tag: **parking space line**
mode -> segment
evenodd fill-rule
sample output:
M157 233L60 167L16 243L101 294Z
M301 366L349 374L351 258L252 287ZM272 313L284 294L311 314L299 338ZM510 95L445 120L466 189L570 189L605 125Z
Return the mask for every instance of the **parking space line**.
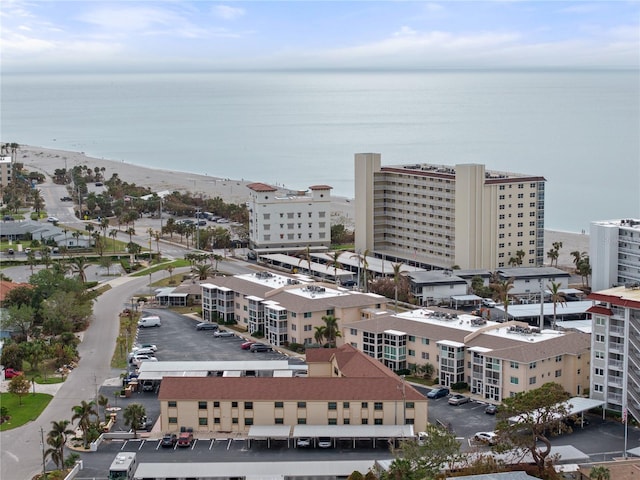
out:
M145 443L145 440L142 440L140 443L140 445L138 449L140 451L143 447Z
M212 438L210 441L209 450L213 450L212 449L215 443L215 439Z
M232 444L233 440L234 439L229 438L231 439L228 439L227 451L228 450L229 450Z
M195 450L194 449L197 443L198 439L194 439L193 444L192 442L191 450Z
M163 441L159 440L156 447L155 446L155 450L158 450L160 447L162 442Z

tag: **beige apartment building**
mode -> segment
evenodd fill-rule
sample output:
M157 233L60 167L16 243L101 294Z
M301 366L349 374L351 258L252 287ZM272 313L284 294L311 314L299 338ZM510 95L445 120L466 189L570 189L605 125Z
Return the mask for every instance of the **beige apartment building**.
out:
M162 431L177 432L182 427L191 427L196 432L231 432L246 435L252 426L339 425L414 425L416 429L423 430L427 423L427 399L402 379L379 363L348 345L335 349L308 349L309 376L305 378L247 377L240 378L222 377L164 377L159 392Z
M544 177L485 170L485 165L463 164L452 166L421 164L382 166L380 153L362 153L355 155L355 245L357 251L368 251L386 257L419 265L446 268L457 266L462 269L493 269L507 266L518 251L524 251L523 266L542 266L544 261L544 193L545 181Z
M589 309L592 319L592 363L591 398L606 401L606 409L627 413L635 419L640 419L640 287L636 284L605 289L591 294L587 297L594 301L594 306Z
M307 248L311 251L326 251L331 243L331 185L315 185L304 191L280 191L273 186L262 183L252 183L247 185L250 191L249 208L249 234L251 248L260 253L299 251Z
M590 335L581 332L549 330L541 331L522 322L497 323L472 315L423 308L398 314L381 314L372 316L367 320L345 325L342 333L344 342L378 360L394 371L430 364L434 365L435 375L441 385L450 387L463 381L469 385L471 393L492 402L501 402L503 398L552 382L560 384L572 395L582 395L589 386Z
M366 311L386 309L386 297L370 293L362 293L339 287L334 284L314 282L309 278L301 275L284 275L263 271L255 273L225 277L215 277L208 282L201 284L203 317L204 321L234 321L251 333L262 331L266 341L276 346L285 345L289 343L310 344L316 343L314 337L316 327L325 325L323 317L332 316L338 319L338 325L360 320Z
M0 187L2 188L6 187L11 183L12 177L12 161L11 156L0 156Z

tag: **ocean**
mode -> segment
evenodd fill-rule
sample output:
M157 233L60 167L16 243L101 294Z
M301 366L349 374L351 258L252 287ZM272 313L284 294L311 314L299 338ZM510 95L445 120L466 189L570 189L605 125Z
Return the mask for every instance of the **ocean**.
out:
M1 141L83 152L96 157L173 170L270 183L298 190L316 184L331 184L334 195L353 197L354 179L353 154L359 152L381 152L383 165L429 163L452 165L459 163L484 163L488 169L540 175L546 177L546 228L579 232L595 220L640 216L640 76L638 71L553 70L445 70L412 72L359 71L355 72L318 71L145 74L2 75Z

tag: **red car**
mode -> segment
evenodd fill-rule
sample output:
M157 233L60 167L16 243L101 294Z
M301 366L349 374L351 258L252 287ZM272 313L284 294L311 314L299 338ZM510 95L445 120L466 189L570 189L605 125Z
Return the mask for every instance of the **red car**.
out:
M4 373L5 379L10 379L23 374L23 372L12 368L5 368Z
M252 344L256 342L248 341L241 344L241 349L245 350L249 350Z

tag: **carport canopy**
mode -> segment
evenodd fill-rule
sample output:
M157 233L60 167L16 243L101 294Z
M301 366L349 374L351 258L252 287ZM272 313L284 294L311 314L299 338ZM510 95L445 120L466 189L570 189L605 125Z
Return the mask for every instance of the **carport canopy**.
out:
M457 308L458 304L462 304L473 303L478 302L482 300L482 297L473 294L470 294L466 295L457 295L451 296L451 299L454 303L454 307Z
M573 397L563 403L567 411L566 417L570 417L574 415L581 414L591 409L603 406L606 403L603 401L581 397ZM524 418L523 415L509 417L509 422L513 424L518 423ZM565 418L560 415L556 415L556 419ZM535 417L537 410L533 412Z
M251 426L247 435L249 439L289 439L291 435L291 426L287 425L254 425Z
M413 425L295 425L293 429L293 438L328 437L333 439L378 438L414 438L414 432Z

